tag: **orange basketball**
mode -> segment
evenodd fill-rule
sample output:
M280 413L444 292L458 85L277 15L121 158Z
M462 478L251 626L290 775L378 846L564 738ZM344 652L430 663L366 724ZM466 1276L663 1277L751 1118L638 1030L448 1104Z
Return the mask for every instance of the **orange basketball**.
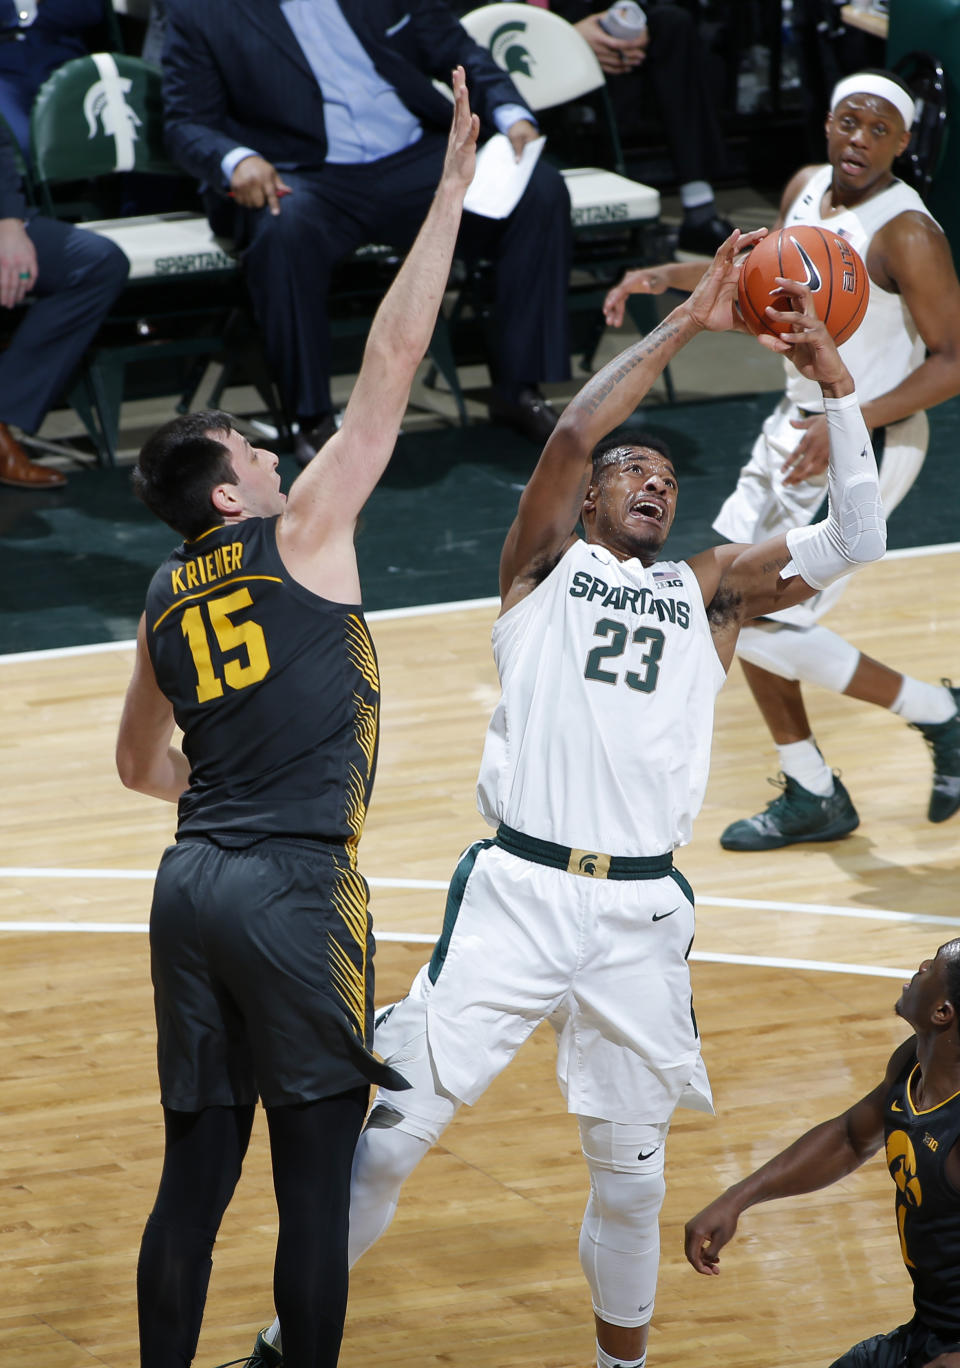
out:
M810 285L816 311L837 343L848 341L864 318L869 296L869 280L863 260L844 237L819 226L801 225L769 234L752 249L742 267L738 287L738 301L743 318L751 333L777 335L779 331L764 312L767 304L779 310L792 308L789 296L778 290L775 282L777 277L800 281Z

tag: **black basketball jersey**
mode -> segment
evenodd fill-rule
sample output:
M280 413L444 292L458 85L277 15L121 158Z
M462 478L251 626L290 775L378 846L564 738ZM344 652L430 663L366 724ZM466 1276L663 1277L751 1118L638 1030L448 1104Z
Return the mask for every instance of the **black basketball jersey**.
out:
M355 856L374 779L379 731L379 678L374 647L360 607L326 601L293 580L284 567L276 545L276 518L252 518L213 529L178 548L154 575L146 599L146 639L159 686L171 702L191 771L189 787L179 803L178 835L215 832L257 832L345 842Z
M910 1081L920 1068L915 1060L906 1066L888 1095L885 1108L886 1161L896 1186L896 1213L902 1255L914 1286L914 1304L920 1321L941 1335L960 1337L960 1193L947 1180L944 1161L960 1136L960 1092L934 1108L917 1112L910 1097Z

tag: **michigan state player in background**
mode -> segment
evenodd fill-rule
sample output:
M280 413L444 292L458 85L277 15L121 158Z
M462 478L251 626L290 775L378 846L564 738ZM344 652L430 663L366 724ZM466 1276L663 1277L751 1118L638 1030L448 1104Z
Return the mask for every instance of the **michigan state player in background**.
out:
M843 78L833 90L826 123L828 163L801 168L788 181L774 228L816 224L848 240L864 260L870 277L869 303L863 323L840 350L858 388L865 420L881 457L880 487L887 518L909 491L923 465L930 430L925 411L960 392L960 288L947 239L915 190L893 175L893 162L909 143L917 107L909 90L893 72L863 71ZM803 701L802 684L809 683L891 710L920 733L931 751L934 775L927 813L930 822L944 822L960 809L960 688L928 684L873 660L820 621L844 592L842 579L824 593L744 628L736 647L746 678L774 740L783 777L782 792L761 812L730 824L719 839L726 850L755 851L844 837L860 824L847 791L818 748ZM826 424L817 388L786 359L784 395L758 435L748 461L713 524L715 531L734 542L760 541L813 520L822 504L827 456ZM689 262L632 270L606 297L607 322L620 323L627 294L693 288L704 267Z
M125 785L178 804L177 842L162 857L154 890L150 934L166 1149L159 1191L144 1232L138 1269L141 1368L191 1364L197 1346L215 1236L240 1173L259 1095L267 1114L279 1223L276 1260L277 1302L294 1368L333 1368L338 1359L346 1303L349 1174L372 1080L403 1088L403 1077L373 1059L373 939L357 848L375 776L380 690L375 656L363 615L354 540L357 517L392 454L414 375L429 343L446 285L466 190L473 175L479 120L471 114L462 69L453 72L454 112L442 176L425 223L371 325L360 371L341 426L283 496L274 452L253 448L223 413L191 414L167 424L148 440L139 456L134 483L145 503L186 538L151 581L117 742L118 768ZM182 748L171 744L176 723L183 731Z
M740 1215L758 1203L820 1189L852 1172L885 1145L886 1162L895 1185L895 1212L902 1257L913 1284L914 1318L891 1332L870 1337L841 1355L832 1368L960 1368L960 1025L960 939L942 945L933 959L923 961L896 1003L896 1011L916 1032L893 1053L881 1084L841 1115L819 1125L727 1191L686 1224L685 1254L700 1273L719 1274L719 1252L735 1233Z
M353 1261L386 1230L403 1181L463 1103L473 1103L540 1022L549 1017L558 1034L558 1080L579 1126L591 1190L580 1238L581 1263L592 1293L600 1367L643 1364L656 1287L666 1133L679 1102L713 1110L694 1017L687 959L694 932L693 893L673 865L673 849L689 840L707 780L714 708L742 621L780 605L798 602L839 574L882 554L885 534L873 457L850 377L812 307L808 289L792 284L791 342L778 343L822 388L831 428L831 508L826 521L758 546L717 546L685 562L660 559L677 508L678 478L668 454L648 442L600 441L629 416L672 357L699 332L735 327L736 253L763 233L729 237L693 295L649 335L596 375L566 409L521 498L500 559L502 609L492 637L503 692L488 731L479 780L479 807L497 835L470 848L453 875L440 942L407 996L377 1023L376 1048L412 1085L405 1093L382 1089L357 1151L351 1192L350 1255ZM279 1363L274 1327L258 1338L254 1362Z

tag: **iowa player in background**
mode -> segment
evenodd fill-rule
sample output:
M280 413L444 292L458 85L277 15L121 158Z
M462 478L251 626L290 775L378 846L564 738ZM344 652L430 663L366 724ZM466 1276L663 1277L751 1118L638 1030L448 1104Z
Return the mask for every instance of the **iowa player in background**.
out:
M337 1362L347 1294L346 1240L350 1167L372 1080L404 1088L404 1079L371 1056L373 938L356 853L376 768L379 702L377 661L363 617L354 542L355 520L392 454L413 377L429 343L448 275L465 192L473 173L478 126L459 67L454 75L455 109L442 176L422 231L371 325L364 360L341 427L283 496L274 453L252 448L222 413L193 414L165 425L144 444L134 484L148 506L186 538L150 584L119 733L116 762L125 785L179 804L177 840L160 861L151 916L151 949L166 1146L159 1192L143 1236L138 1273L141 1363L147 1368L188 1365L196 1351L215 1235L238 1179L259 1094L267 1113L278 1211L277 1304L293 1368L327 1368ZM183 730L183 749L171 744L175 723Z
M740 1214L757 1203L821 1189L851 1173L885 1145L886 1161L895 1185L895 1211L902 1256L913 1283L914 1317L907 1324L859 1343L838 1358L832 1368L960 1368L960 1024L960 938L942 945L933 959L923 961L903 991L894 1009L916 1032L893 1053L882 1082L846 1112L815 1127L767 1163L729 1189L686 1224L685 1254L697 1272L719 1274L719 1252L735 1234Z

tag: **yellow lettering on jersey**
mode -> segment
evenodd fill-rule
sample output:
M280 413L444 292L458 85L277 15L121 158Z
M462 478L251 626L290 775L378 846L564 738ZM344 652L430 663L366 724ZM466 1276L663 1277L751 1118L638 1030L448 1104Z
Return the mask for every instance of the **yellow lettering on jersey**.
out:
M935 1152L939 1149L939 1142L932 1136L928 1133L926 1133L922 1143L932 1151Z
M171 572L171 590L176 595L196 588L200 585L208 585L242 568L243 543L238 541L229 544L224 547L217 547L211 552L187 561L184 566L175 567Z

